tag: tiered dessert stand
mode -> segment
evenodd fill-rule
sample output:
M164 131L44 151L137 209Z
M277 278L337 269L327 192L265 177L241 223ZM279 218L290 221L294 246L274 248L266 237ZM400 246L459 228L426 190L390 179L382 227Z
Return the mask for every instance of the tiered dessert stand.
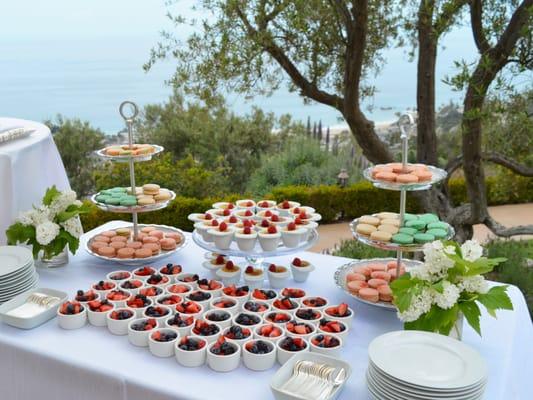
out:
M400 191L400 226L403 226L406 206L406 196L408 191L412 191L427 190L437 183L446 178L447 174L445 170L432 166L428 166L428 170L433 174L431 180L425 182L411 183L407 184L392 182L387 182L375 179L372 175L372 167L367 168L363 174L366 179L372 182L375 187L386 190L391 190ZM421 263L419 261L411 260L403 260L403 252L419 252L423 250L423 245L417 243L404 245L388 242L377 241L360 234L355 230L358 223L358 219L354 219L350 224L350 228L353 236L360 242L373 247L385 250L396 251L396 276L400 276L400 268L402 261L407 270ZM386 259L371 259L355 261L342 266L336 271L334 276L337 286L356 299L364 303L383 308L392 310L396 310L395 304L387 302L380 302L374 303L363 299L349 292L346 287L346 276L354 267L377 262L381 262L394 261L393 257ZM402 164L404 168L407 166L408 148L408 135L407 128L413 128L414 121L411 115L405 114L400 117L399 124L401 135L401 152ZM447 239L453 237L455 233L450 225Z
M96 194L91 196L91 200L96 206L104 211L116 213L128 213L132 215L133 229L133 240L137 239L140 230L144 225L138 225L138 214L162 209L168 206L169 204L176 196L174 192L169 190L171 196L169 200L147 205L125 206L119 206L104 204L96 200ZM102 256L92 251L89 246L89 242L85 243L85 248L88 253L94 256L105 260L112 261L127 265L136 265L145 264L160 259L164 258L184 248L186 244L186 237L181 230L173 227L162 225L149 225L165 232L179 233L181 237L181 241L174 250L167 251L163 251L159 254L148 258L137 258L125 259L113 258ZM126 162L129 164L130 186L132 191L136 189L135 170L135 163L138 162L150 161L154 155L158 154L164 150L162 146L156 145L151 145L154 149L153 153L137 155L111 156L106 154L105 149L98 150L95 154L109 161L116 162ZM133 126L138 113L138 106L133 102L129 101L125 101L120 104L119 110L120 114L125 121L128 132L128 144L131 148L134 144L133 137ZM130 225L123 227L130 227Z

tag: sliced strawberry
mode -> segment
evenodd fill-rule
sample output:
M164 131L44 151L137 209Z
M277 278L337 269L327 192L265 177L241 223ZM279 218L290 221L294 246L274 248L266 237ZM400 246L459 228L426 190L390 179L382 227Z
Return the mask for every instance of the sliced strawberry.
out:
M273 325L266 325L261 328L260 334L264 336L269 336L273 329Z
M345 303L341 303L338 307L337 314L338 312L338 316L343 317L347 315L348 309L348 305Z
M302 325L295 325L294 328L294 333L300 334L304 335L308 333L306 326Z

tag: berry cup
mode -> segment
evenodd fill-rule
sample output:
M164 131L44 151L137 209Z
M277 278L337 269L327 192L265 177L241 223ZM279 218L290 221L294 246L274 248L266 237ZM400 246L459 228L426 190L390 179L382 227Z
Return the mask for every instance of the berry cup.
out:
M179 335L175 330L168 328L158 328L151 332L148 339L148 344L150 352L155 356L160 357L172 357L175 353L175 343L177 342Z
M336 320L342 322L350 329L352 321L353 320L354 312L346 303L342 303L337 306L330 306L324 309L323 313L326 318Z
M263 289L257 288L252 291L252 292L250 296L250 299L255 301L259 301L267 303L270 305L278 298L278 293L275 291L271 289Z
M233 317L233 325L237 325L243 328L248 328L252 329L256 326L261 324L263 319L259 316L255 314L241 312Z
M118 285L116 281L111 281L107 280L107 281L102 280L92 285L92 290L93 290L98 293L101 299L107 298L106 297L107 293L108 293L112 290L116 289Z
M240 346L227 340L223 337L207 346L207 363L210 368L218 372L228 372L234 370L239 366L241 350Z
M234 299L237 303L240 308L248 299L250 293L249 287L247 286L236 287L235 285L231 285L224 288L223 287L222 296L227 297Z
M153 274L157 272L156 271L155 269L149 266L144 266L146 267L141 267L136 269L133 271L133 275L135 279L138 279L144 282Z
M277 298L272 304L272 310L275 311L279 311L288 313L292 315L294 315L296 311L299 307L299 304L295 301L289 298Z
M87 291L79 290L77 292L74 300L79 302L80 304L85 305L89 302L91 301L98 300L100 299L100 295L94 290L93 291L92 289Z
M88 319L90 324L94 326L107 326L107 314L116 307L107 300L96 300L87 303L87 313Z
M320 320L317 329L317 333L331 334L336 336L344 340L347 338L348 333L349 329L343 322L324 318L324 319Z
M115 335L124 335L128 334L128 326L131 320L135 319L135 313L132 309L126 308L119 308L108 313L106 317L108 330Z
M134 311L136 315L136 318L142 318L147 307L152 306L153 300L141 294L136 295L131 297L126 301L126 306Z
M156 301L157 304L168 306L172 308L174 308L173 306L182 302L183 302L183 298L180 296L176 294L163 294L157 298Z
M232 314L229 312L222 309L215 309L207 311L203 314L203 319L210 323L218 325L221 331L230 326L232 322Z
M174 329L179 333L180 337L184 337L185 336L190 335L192 327L194 323L194 317L190 316L187 317L179 314L175 314L175 315L165 320L165 325L166 327Z
M259 316L259 317L263 317L264 314L270 311L270 306L269 304L265 302L252 300L247 300L242 306L242 308L243 312L248 313L255 314Z
M280 294L280 297L285 297L289 298L294 301L295 301L299 304L301 304L302 299L306 296L306 294L305 290L298 288L289 288L287 287L282 290Z
M116 290L112 290L106 294L106 299L111 303L117 308L121 308L126 307L127 300L132 296L132 295L133 294L126 290L122 289L114 289Z
M87 320L87 314L86 307L76 301L67 301L60 306L57 311L58 321L59 326L64 329L70 330L74 329L78 329L82 327L86 324Z
M310 323L304 322L299 322L292 320L287 323L285 327L286 335L292 337L297 338L308 339L313 336L316 331L316 327Z
M209 343L215 342L221 334L222 330L219 326L210 322L204 321L206 320L197 319L194 324L191 330L191 335L199 336L205 339Z
M236 314L239 310L239 306L237 300L232 298L223 296L223 297L213 299L210 303L210 310L224 310L229 312L232 316Z
M163 289L167 286L172 283L169 276L167 275L163 275L158 273L154 273L156 274L153 274L145 281L147 286L154 286L159 287Z
M222 282L216 280L200 279L197 283L199 292L200 291L205 292L210 294L212 299L220 297L222 292L223 286Z
M211 293L205 291L197 290L196 290L191 292L186 295L184 300L187 301L192 301L202 306L203 310L206 311L209 309L209 304L212 299L213 298Z
M132 278L132 273L128 271L124 270L119 270L108 273L105 278L109 281L117 282L121 282Z
M277 358L278 362L282 365L288 361L291 357L299 352L309 351L309 345L306 340L301 338L286 337L276 343L277 351Z
M193 291L193 287L190 285L185 283L180 282L170 285L169 285L165 288L165 292L169 294L175 294L180 296L184 298L186 294L192 291Z
M272 342L274 344L285 336L285 331L281 326L270 323L266 323L258 326L254 328L254 338L259 339L266 341Z
M144 282L138 279L128 279L130 280L125 280L120 282L119 284L119 288L123 290L127 290L129 292L133 295L135 295L139 292L140 288L144 286Z
M186 300L181 303L177 304L174 308L176 312L184 317L192 316L196 319L200 318L204 311L204 308L199 304L195 302Z
M182 273L182 266L177 264L176 264L169 263L159 269L159 274L160 274L169 278L169 283L171 284L175 282L175 278L178 274Z
M324 334L320 333L312 336L309 341L310 351L313 352L323 354L334 357L338 357L340 354L340 350L342 346L342 339L336 336L329 334Z
M144 310L143 315L146 318L154 318L161 326L164 322L164 320L173 315L170 307L162 305L156 305L154 306L149 306Z
M315 327L318 326L319 322L323 317L323 314L319 310L311 308L304 308L300 307L294 314L296 321L302 323L308 323L314 325Z
M276 362L276 349L275 344L270 342L258 339L260 340L251 340L245 343L242 349L243 363L248 368L255 371L263 371L272 368Z
M271 323L281 327L285 327L286 323L290 321L293 317L294 316L289 313L284 311L271 311L263 316L264 321L267 323Z
M128 339L130 343L136 346L143 347L148 347L148 338L151 332L159 326L156 320L152 318L140 318L131 320L128 325Z
M328 301L326 298L315 296L306 296L308 297L304 297L301 301L301 307L310 308L317 309L315 310L323 311L328 305Z
M206 359L207 342L204 338L197 336L183 336L175 342L175 357L179 364L186 367L197 367L201 366L205 363Z
M233 342L240 346L245 345L243 344L253 338L252 328L244 328L238 325L234 325L229 327L224 330L222 336L224 336L228 341Z

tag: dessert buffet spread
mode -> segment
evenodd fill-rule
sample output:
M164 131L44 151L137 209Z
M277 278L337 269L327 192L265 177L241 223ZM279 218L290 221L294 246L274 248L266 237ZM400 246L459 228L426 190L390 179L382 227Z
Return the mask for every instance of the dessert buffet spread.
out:
M139 267L131 272L120 270L111 272L88 288L79 289L72 298L59 305L57 312L59 326L65 329L80 329L87 323L97 326L105 326L112 334L126 336L133 346L147 347L155 357L175 357L178 363L187 367L198 367L206 364L215 371L226 372L237 368L242 361L247 368L259 371L270 369L277 362L284 364L291 356L303 352L310 352L334 356L338 355L347 338L354 313L345 302L334 306L326 298L313 296L302 289L281 285L279 290L238 284L240 279L234 277L226 281L202 278L195 274L186 273L182 266L169 263L156 270L150 266ZM276 274L288 272L288 268L272 264L268 271ZM226 260L217 270L227 269L232 260ZM297 268L306 262L296 258L292 263ZM277 282L278 285L289 284L288 276ZM279 277L268 275L271 283Z

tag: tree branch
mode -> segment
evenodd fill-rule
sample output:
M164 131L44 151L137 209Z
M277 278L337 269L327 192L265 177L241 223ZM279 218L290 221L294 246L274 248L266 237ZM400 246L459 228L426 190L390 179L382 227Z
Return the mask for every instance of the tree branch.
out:
M250 22L238 5L235 5L235 10L239 18L244 25L247 32L270 56L274 58L290 77L294 84L300 88L302 94L320 103L328 105L342 111L343 100L340 96L322 91L318 87L303 76L296 66L276 43L272 39L270 33L266 30L258 31Z
M533 167L529 167L525 165L521 164L510 158L500 153L496 152L488 152L484 153L481 153L481 160L491 162L502 166L510 170L516 174L523 176L529 177L533 177ZM452 175L455 171L462 167L463 163L463 156L461 155L453 159L449 160L445 168L448 174L448 177Z
M482 21L482 0L470 0L470 11L472 31L474 39L476 46L481 54L485 53L490 49L490 45L486 38L483 30Z
M354 22L352 18L351 14L348 8L344 2L340 0L329 0L329 2L336 10L339 15L341 15L344 21L348 34L349 35L352 30L354 26Z
M433 25L433 29L437 32L438 35L442 34L450 25L454 16L456 16L460 9L467 4L468 4L469 0L453 0L449 6L445 5L442 12L436 16L435 21Z
M492 232L498 236L503 237L509 237L519 235L529 235L533 234L533 225L522 225L509 228L502 225L489 216L487 216L483 222Z

